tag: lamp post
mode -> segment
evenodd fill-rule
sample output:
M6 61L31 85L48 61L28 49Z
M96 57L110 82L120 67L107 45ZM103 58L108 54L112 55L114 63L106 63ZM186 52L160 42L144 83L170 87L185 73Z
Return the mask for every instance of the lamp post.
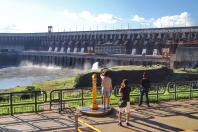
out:
M97 81L97 77L95 72L92 76L92 107L91 105L92 110L97 110L98 109L98 105L96 101L97 93L97 86L96 85Z

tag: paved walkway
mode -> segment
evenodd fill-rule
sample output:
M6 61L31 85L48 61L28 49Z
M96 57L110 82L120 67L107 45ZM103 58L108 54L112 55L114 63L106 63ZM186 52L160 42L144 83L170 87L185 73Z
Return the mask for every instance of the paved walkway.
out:
M133 105L131 107L131 115L130 122L131 126L126 126L124 122L122 127L117 125L117 107L115 107L115 111L110 115L106 117L101 118L97 118L84 116L80 116L80 119L87 123L104 132L129 132L133 131L142 132L146 131L151 132L156 131L154 132L165 131L169 132L182 131L198 131L198 99L192 100L174 101L166 102L162 102L158 104L151 104L151 108L144 107L146 106L140 107ZM13 116L0 116L0 132L19 132L23 131L24 132L35 131L72 132L74 131L75 122L74 121L74 117L69 116L66 114L60 114L50 111L46 111L39 113L33 113L17 114ZM81 124L80 125L81 130L86 132L90 132L94 131Z

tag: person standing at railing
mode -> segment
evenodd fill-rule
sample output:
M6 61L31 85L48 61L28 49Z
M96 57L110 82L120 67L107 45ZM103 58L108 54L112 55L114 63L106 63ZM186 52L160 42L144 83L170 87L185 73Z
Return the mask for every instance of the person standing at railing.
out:
M139 106L143 105L142 104L142 102L144 94L146 95L146 102L148 107L150 107L149 103L149 99L148 95L150 87L150 81L147 73L144 72L143 75L143 77L141 81L142 89L141 88L140 93Z
M119 91L121 94L121 96L119 104L119 109L118 118L119 122L118 125L122 126L122 114L125 110L126 116L126 124L127 126L131 125L129 124L130 108L130 95L131 89L128 85L128 81L127 79L123 79L122 84L121 82L121 86L119 90Z
M104 109L109 108L110 100L110 98L112 90L112 81L108 74L107 70L106 72L101 73L100 77L101 77L102 80L101 83L102 90L103 102Z

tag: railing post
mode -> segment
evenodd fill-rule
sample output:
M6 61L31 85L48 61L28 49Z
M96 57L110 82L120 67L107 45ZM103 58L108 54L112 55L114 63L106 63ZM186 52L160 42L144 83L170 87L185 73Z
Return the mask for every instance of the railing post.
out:
M52 90L50 93L50 111L51 111L52 99Z
M159 85L157 85L157 102L159 102Z
M75 114L75 132L78 132L78 114Z
M37 113L38 112L37 105L37 93L38 92L34 91L35 103L35 112Z
M83 91L83 87L81 90L81 99L82 103L81 101L83 107L84 105L84 98Z
M60 103L61 107L60 105L60 111L59 112L63 110L62 105L62 89L60 92Z
M103 106L103 94L101 97L102 102L101 102Z
M176 84L174 84L174 99L177 100L177 93Z
M10 114L13 115L13 103L12 96L13 96L11 92L10 95Z
M192 95L192 86L190 86L189 93L189 99L191 99Z

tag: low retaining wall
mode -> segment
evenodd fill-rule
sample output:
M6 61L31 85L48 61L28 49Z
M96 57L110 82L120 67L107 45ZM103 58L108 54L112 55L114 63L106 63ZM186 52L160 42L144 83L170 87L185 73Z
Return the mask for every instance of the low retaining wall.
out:
M112 82L114 86L116 85L120 85L121 81L125 78L129 80L129 83L140 83L140 81L144 72L147 72L152 83L162 82L166 80L168 81L172 74L173 73L172 70L165 68L160 68L162 69L146 70L131 70L113 71L109 71L109 74L112 79ZM80 77L76 86L77 87L90 87L92 86L92 82L91 77L93 73L89 73ZM101 84L101 82L100 73L97 73L97 86L100 86Z

